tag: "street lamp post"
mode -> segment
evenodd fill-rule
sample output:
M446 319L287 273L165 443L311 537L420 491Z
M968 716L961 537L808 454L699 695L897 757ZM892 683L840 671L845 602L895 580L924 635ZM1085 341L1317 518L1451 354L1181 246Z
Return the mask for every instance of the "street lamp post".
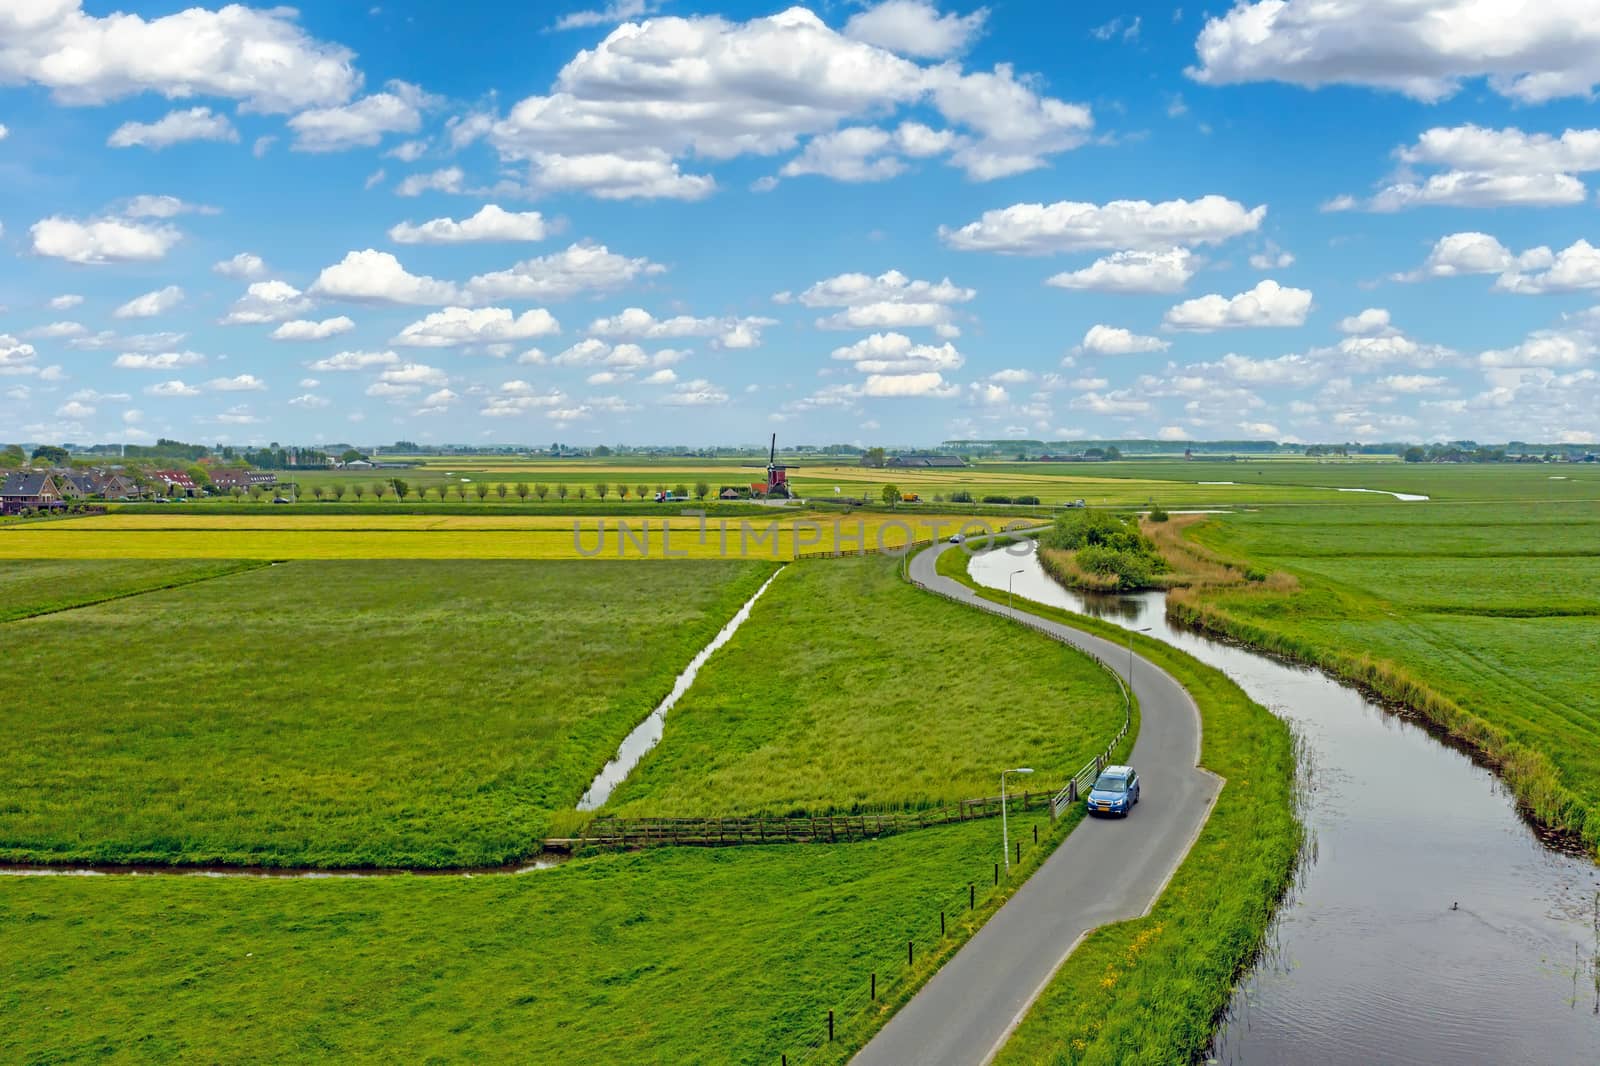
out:
M1011 572L1008 578L1008 612L1015 616L1014 603L1014 595L1012 589L1012 583L1016 575L1024 573L1025 569L1018 569Z
M1008 832L1006 792L1006 774L1031 774L1035 771L1031 768L1024 767L1005 770L1001 773L1000 779L1001 785L1003 846L1003 856L1007 872L1009 872L1010 862L1010 854Z

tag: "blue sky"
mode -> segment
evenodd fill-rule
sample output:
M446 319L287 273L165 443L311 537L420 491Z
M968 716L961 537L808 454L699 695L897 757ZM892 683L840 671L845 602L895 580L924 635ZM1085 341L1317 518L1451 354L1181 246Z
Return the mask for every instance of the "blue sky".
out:
M1553 0L1532 10L1463 0L1244 3L1230 10L995 1L772 4L621 0L608 4L316 4L303 10L22 0L0 14L0 440L142 442L162 435L209 442L739 443L777 431L790 442L931 443L950 437L1594 441L1600 433L1600 262L1591 176L1600 170L1600 33L1586 0Z

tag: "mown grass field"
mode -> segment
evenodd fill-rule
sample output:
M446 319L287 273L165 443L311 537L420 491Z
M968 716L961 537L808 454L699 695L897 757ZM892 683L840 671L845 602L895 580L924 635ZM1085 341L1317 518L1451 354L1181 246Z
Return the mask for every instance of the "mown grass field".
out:
M989 876L999 851L999 823L984 820L851 845L658 850L577 860L560 868L512 877L401 877L366 880L239 880L196 878L0 878L0 1060L20 1062L278 1063L288 1061L393 1062L397 1054L417 1062L774 1063L824 1032L829 1008L839 1009L835 1063L870 1034L871 1023L845 1006L865 1001L869 975L877 972L881 1002L929 973L939 957L971 932L966 886L977 884L980 917L998 898ZM1012 821L1019 838L1042 817L1038 813ZM907 970L906 942L918 943L917 965ZM939 911L948 913L948 936L939 938Z
M0 622L60 611L165 588L171 588L266 565L258 562L221 561L154 562L143 560L95 560L91 561L31 560L0 562Z
M8 647L26 648L29 671L53 683L27 686L0 704L0 781L0 858L14 860L322 865L467 866L499 863L537 849L550 810L570 808L627 732L668 692L675 677L771 571L770 564L729 562L593 563L402 562L293 562L4 625ZM80 565L70 571L79 588L99 588L97 568Z
M1028 765L1037 769L1032 788L1058 787L1117 732L1124 718L1123 696L1114 679L1092 660L1039 634L920 591L901 579L897 559L873 557L797 562L781 573L734 638L710 661L668 719L664 738L614 794L603 812L687 816L751 811L813 813L877 806L924 806L998 793L997 767Z
M1600 848L1600 698L1593 664L1600 659L1600 503L1552 503L1541 506L1485 505L1351 511L1289 510L1234 516L1199 527L1191 534L1213 550L1292 573L1302 586L1294 593L1226 589L1180 594L1172 607L1181 617L1331 669L1407 703L1497 760L1507 780L1541 820L1582 834L1592 847Z
M114 514L0 529L0 559L259 559L282 560L429 559L571 560L584 559L747 559L788 560L803 552L853 552L898 548L915 541L951 534L973 520L995 526L999 520L909 511L905 513L819 514L807 517L786 514L723 519L665 518L409 515L275 515L268 513L173 515Z
M1253 958L1276 906L1289 884L1303 833L1294 815L1295 763L1293 739L1285 722L1251 700L1224 674L1163 643L1134 634L1138 652L1174 675L1194 697L1202 715L1202 765L1227 779L1209 820L1149 916L1096 929L1067 959L995 1060L1001 1066L1191 1062L1210 1042L1213 1020L1229 1001L1235 977ZM1130 638L1126 629L1031 602L1028 610L1121 642ZM966 576L966 554L948 552L938 560L940 572L963 581L984 597L1002 603L1005 595L977 585Z

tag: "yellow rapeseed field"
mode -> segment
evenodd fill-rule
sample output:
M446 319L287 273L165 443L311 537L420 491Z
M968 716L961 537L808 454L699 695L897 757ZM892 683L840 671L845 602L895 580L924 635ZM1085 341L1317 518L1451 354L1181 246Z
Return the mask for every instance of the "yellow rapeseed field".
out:
M970 531L994 528L1001 520L935 515L896 516L747 518L709 519L626 517L359 515L355 516L179 515L113 515L0 529L0 559L326 559L399 558L432 559L734 558L789 559L802 552L894 549L916 540L946 537L971 524Z

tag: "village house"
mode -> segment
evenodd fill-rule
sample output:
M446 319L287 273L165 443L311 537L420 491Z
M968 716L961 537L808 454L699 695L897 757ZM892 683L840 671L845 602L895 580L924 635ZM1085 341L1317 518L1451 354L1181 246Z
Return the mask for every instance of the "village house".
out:
M158 485L162 495L173 495L174 491L188 497L198 496L201 491L189 474L183 471L167 470L151 471L150 479Z
M55 508L64 506L63 487L57 475L47 472L18 471L8 475L0 489L0 514L16 514L26 509Z
M65 498L83 498L103 495L104 479L97 471L73 471L59 475L58 480Z

